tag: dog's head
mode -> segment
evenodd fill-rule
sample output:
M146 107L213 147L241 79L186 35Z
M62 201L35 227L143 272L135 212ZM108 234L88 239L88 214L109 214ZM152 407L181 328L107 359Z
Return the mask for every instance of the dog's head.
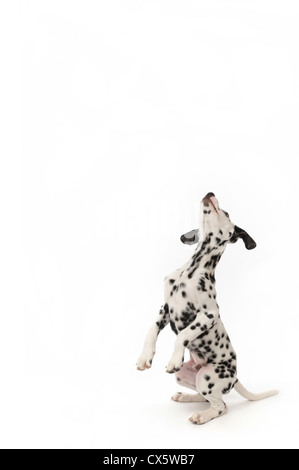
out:
M247 249L250 250L256 247L256 243L247 232L234 224L231 221L228 213L219 207L219 203L214 194L215 193L210 192L202 199L200 209L200 228L191 231L181 236L181 241L185 244L189 244L191 245L210 238L213 240L213 244L221 246L227 242L234 243L240 238L242 239Z

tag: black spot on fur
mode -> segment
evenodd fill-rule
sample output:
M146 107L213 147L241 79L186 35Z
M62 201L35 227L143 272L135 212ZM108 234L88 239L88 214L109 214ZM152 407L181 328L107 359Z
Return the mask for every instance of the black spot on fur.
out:
M218 253L218 254L211 256L209 260L205 263L204 267L207 268L211 267L211 268L215 269L222 255L223 254Z
M196 271L197 267L196 267L188 274L188 278L191 279L192 278L195 271Z
M205 283L205 281L202 277L199 282L198 290L201 290L206 292L207 291Z
M171 329L175 332L173 333L178 334L178 331L176 327L174 322L171 320L170 319L170 323Z
M226 394L227 393L231 390L232 386L231 382L229 382L227 386L227 387L222 390L222 394Z
M209 331L207 330L205 331L196 338L196 339L200 339L209 334Z
M212 319L214 317L213 314L210 314L206 312L204 312L207 317L207 318Z
M190 302L187 302L188 308L189 306L191 310L196 310L194 304Z

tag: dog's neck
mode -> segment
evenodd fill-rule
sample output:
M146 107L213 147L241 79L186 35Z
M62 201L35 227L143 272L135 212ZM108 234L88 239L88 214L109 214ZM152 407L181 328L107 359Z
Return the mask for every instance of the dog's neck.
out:
M199 274L203 272L207 272L211 274L214 274L217 265L222 255L226 248L227 242L222 242L219 238L219 242L215 246L214 239L212 244L212 234L208 234L204 240L200 240L196 249L196 250L191 259L189 265L187 269L188 273L188 277L191 278L195 275Z

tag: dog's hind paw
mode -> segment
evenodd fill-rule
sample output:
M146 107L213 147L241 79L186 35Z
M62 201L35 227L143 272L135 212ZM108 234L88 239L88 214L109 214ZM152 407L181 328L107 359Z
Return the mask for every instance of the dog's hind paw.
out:
M171 398L171 400L179 402L179 401L183 401L181 400L180 399L180 398L183 394L180 392L176 392Z
M227 409L226 407L222 410L217 410L212 408L208 408L210 409L199 412L194 412L190 418L188 419L194 424L198 424L200 425L208 422L213 419L217 418L226 413L227 413Z

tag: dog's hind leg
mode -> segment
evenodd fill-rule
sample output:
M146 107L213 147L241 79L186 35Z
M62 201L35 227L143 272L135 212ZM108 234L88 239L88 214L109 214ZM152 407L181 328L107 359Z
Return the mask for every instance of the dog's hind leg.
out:
M177 382L180 385L193 390L196 391L196 376L200 368L200 366L191 358L188 362L184 363L181 369L175 374ZM176 392L171 398L175 401L182 402L204 402L207 400L198 393L194 394L185 394L180 392Z
M206 399L198 393L192 394L187 394L179 392L177 392L170 398L174 401L181 402L206 402Z
M210 365L205 367L201 368L196 377L196 389L211 405L209 409L193 413L189 419L192 423L197 424L203 424L226 413L228 409L222 399L222 388L223 384L219 382L216 372L214 370L213 366Z
M208 399L211 405L209 409L198 412L194 412L189 419L192 423L197 424L203 424L226 413L227 412L227 408L221 397L221 393L214 393Z

